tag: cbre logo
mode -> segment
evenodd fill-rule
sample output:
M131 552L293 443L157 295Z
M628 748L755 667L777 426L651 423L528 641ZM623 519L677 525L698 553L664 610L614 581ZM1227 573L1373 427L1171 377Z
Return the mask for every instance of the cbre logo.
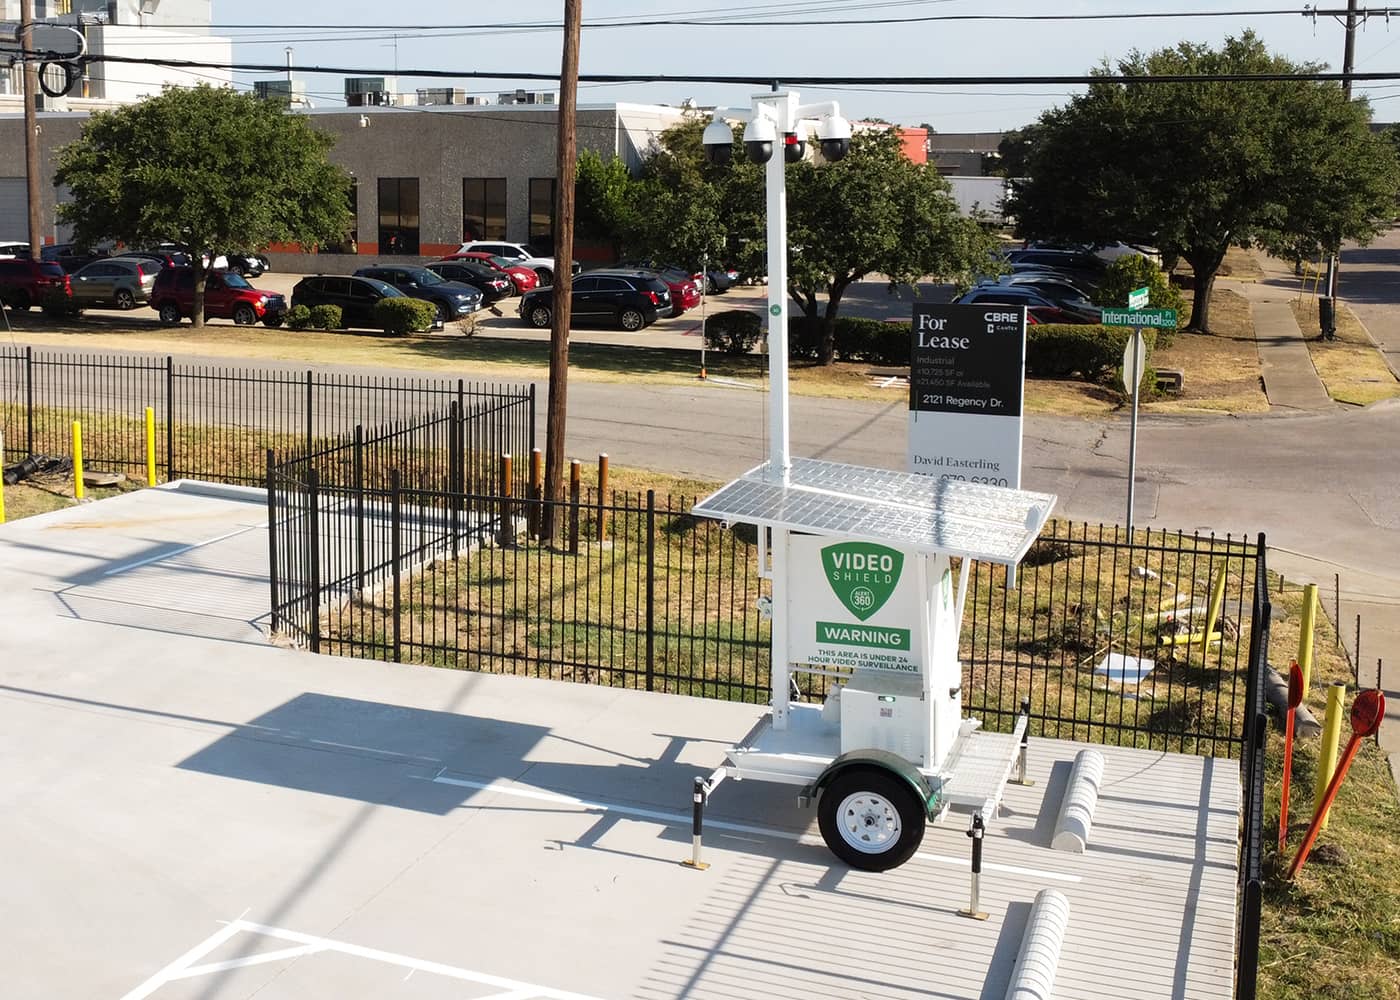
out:
M861 621L866 621L888 601L901 575L904 554L896 549L868 542L847 542L824 547L821 551L822 564L827 581L842 604Z

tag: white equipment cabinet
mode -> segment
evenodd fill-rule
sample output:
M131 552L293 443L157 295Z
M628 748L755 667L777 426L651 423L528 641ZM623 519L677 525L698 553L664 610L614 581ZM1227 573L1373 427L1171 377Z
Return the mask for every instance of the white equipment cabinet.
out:
M821 834L833 852L854 867L881 872L901 864L917 851L927 822L942 819L952 808L993 817L1018 758L1024 769L1025 715L1011 733L988 734L962 715L958 641L972 560L1015 565L1037 537L1056 500L1050 495L798 458L785 469L761 465L698 504L693 514L758 528L761 573L772 585L771 709L709 778L695 782L695 862L698 866L703 802L726 777L800 785L799 803L816 803ZM831 693L821 705L792 698L799 675L825 676Z

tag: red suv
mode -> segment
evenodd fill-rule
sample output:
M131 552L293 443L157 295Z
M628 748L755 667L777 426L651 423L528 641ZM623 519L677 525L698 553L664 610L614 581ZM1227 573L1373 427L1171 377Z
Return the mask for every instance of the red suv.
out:
M37 262L27 259L17 258L0 260L0 303L20 311L28 310L32 305L42 305L45 296L55 292L71 298L72 294L71 282L60 265L54 262Z
M270 327L280 326L288 309L284 295L257 290L243 278L230 272L214 271L209 273L206 282L204 302L205 319L226 318L239 325L251 325L259 321ZM161 270L157 275L149 297L151 307L155 309L163 323L173 325L194 314L194 270L188 267L169 267Z

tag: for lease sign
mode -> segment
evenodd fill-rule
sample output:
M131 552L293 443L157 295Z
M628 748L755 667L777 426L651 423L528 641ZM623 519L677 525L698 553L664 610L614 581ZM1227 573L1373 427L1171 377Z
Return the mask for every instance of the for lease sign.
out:
M1025 344L1025 307L986 305L941 305L915 303L912 325L908 447L909 471L942 478L1019 488L1020 476Z

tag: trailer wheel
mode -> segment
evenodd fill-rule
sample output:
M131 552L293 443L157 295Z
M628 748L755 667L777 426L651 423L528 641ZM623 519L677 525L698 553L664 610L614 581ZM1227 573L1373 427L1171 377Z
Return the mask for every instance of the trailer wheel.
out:
M897 777L878 767L852 767L839 773L823 791L819 804L819 827L826 844L836 856L854 868L869 871L885 871L901 865L913 855L920 845L925 831L926 813L911 788Z

